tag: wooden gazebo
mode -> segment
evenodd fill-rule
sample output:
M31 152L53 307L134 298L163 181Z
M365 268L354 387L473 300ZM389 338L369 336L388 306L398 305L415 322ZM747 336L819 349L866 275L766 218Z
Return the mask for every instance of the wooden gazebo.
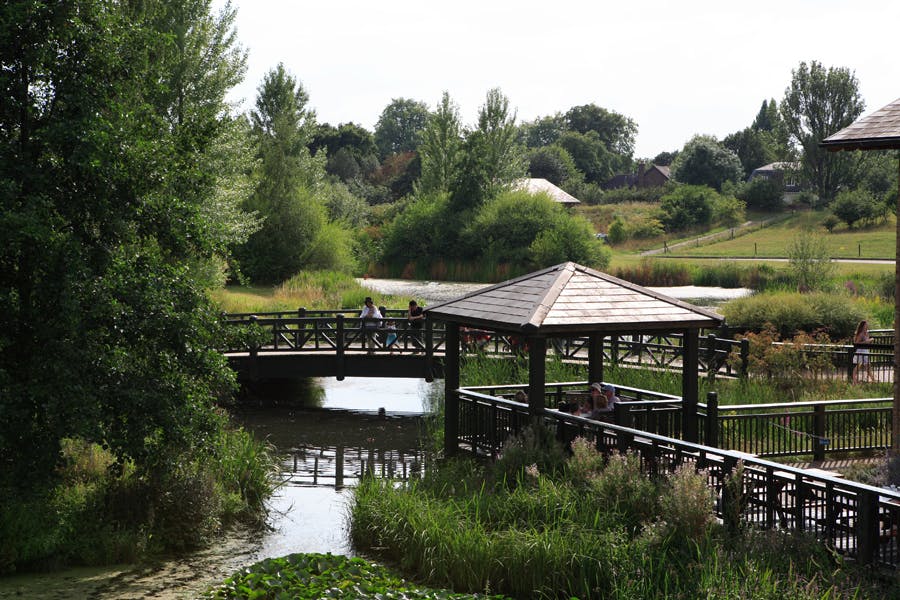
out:
M883 107L865 116L820 142L820 146L830 151L853 150L900 150L900 98ZM898 189L898 201L895 260L894 373L892 429L892 452L900 455L900 337L895 333L900 322L900 189ZM900 174L900 160L898 160L898 174Z
M548 338L588 336L588 381L601 381L603 377L603 340L605 336L628 334L683 334L682 387L683 434L686 441L698 441L697 421L699 329L718 327L723 321L722 317L712 312L589 268L567 262L488 287L462 297L425 308L430 318L446 322L445 397L445 449L448 454L456 451L459 412L457 391L459 386L460 327L482 328L525 338L529 360L529 412L535 417L544 413L545 367Z

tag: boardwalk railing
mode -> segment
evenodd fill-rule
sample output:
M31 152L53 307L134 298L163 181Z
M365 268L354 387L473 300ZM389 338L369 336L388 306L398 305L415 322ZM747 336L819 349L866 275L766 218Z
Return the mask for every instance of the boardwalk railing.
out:
M853 452L878 452L891 447L891 430L892 398L884 398L719 406L713 393L705 404L699 404L702 423L700 429L706 444L764 456L786 456L811 455L816 460L823 460L827 454Z
M852 452L878 453L891 447L892 398L854 399L765 404L719 405L716 394L711 392L698 406L700 441L710 446L770 457L787 456L810 456L815 460L822 460L828 455ZM618 424L669 437L680 437L682 429L681 397L624 386L616 386L616 392L621 401L608 419ZM588 381L551 383L546 385L544 407L554 409L566 402L588 395ZM466 387L463 394L477 394L480 403L513 399L518 391L528 392L527 384Z
M776 463L744 453L694 444L632 428L583 418L548 408L538 418L564 441L570 441L577 436L587 439L601 452L631 452L639 456L642 468L648 474L672 473L679 465L690 464L705 476L716 496L715 513L728 527L736 527L742 522L764 528L779 528L812 533L835 550L861 562L892 566L900 565L897 530L900 523L900 492L843 480L825 473L806 470ZM460 401L458 440L460 446L481 454L497 455L506 440L534 421L525 404L467 389L458 391Z

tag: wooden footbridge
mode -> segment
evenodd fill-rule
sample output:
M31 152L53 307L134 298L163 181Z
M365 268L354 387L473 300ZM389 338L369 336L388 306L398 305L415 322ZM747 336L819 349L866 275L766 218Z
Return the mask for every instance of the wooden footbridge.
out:
M335 377L340 380L349 376L364 377L420 378L430 381L443 376L444 342L444 329L441 323L426 320L421 330L409 327L402 311L388 311L388 317L375 321L360 319L356 310L299 310L298 311L224 315L230 331L224 352L230 364L242 380L278 380L314 377Z

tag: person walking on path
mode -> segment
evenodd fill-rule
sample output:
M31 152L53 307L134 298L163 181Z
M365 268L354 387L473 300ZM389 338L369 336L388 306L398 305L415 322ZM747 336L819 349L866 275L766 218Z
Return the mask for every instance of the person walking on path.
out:
M852 379L854 383L860 383L860 371L864 371L866 375L866 380L871 382L872 376L869 361L869 349L856 347L861 344L867 344L871 343L871 338L868 331L868 324L865 319L859 322L854 335L854 349L853 360L854 366Z

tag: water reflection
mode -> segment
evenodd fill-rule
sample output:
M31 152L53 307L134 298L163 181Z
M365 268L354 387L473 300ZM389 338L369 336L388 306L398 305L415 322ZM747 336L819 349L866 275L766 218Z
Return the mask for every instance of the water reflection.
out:
M443 383L428 384L415 379L349 378L344 381L312 380L297 386L260 386L253 391L241 409L233 411L235 419L258 437L269 441L280 452L282 484L270 500L269 528L265 531L235 530L205 550L171 559L136 565L73 570L0 579L0 598L35 598L170 599L193 598L242 567L266 558L301 552L315 552L353 555L347 521L353 486L363 473L406 478L419 476L426 465L421 445L425 429L423 413L435 399Z

